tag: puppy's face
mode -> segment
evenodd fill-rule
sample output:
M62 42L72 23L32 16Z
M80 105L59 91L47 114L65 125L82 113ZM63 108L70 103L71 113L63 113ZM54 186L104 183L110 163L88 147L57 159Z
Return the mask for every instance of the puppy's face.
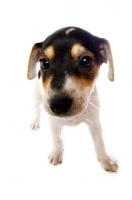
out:
M39 76L42 80L42 86L44 91L43 102L45 108L48 113L55 116L64 117L75 116L84 112L87 108L91 92L95 82L99 74L100 65L108 60L108 56L112 58L109 43L104 39L99 38L92 35L88 32L76 27L71 27L67 28L61 29L48 37L44 42L35 44L32 49L29 61L28 74L28 78L31 79L35 77L35 65L39 60L40 66Z

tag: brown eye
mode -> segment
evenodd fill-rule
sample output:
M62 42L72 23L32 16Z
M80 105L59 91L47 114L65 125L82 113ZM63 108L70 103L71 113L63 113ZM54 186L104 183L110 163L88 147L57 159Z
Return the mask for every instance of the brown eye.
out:
M83 56L80 61L81 66L85 68L88 68L92 66L93 61L91 57L87 56Z
M44 58L40 60L40 66L42 70L47 70L49 67L49 63L48 59Z

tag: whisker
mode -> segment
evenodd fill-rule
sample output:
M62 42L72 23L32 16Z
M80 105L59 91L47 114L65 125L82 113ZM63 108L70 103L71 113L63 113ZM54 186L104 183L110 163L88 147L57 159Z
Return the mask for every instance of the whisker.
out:
M93 95L95 96L91 95L90 98L95 98L100 99L98 95L96 96L97 95Z
M96 114L95 113L92 109L93 108L88 107L88 109L90 109L92 111L96 118L97 118Z
M90 98L90 100L94 100L99 101L101 99L94 98Z
M88 106L91 106L99 110L101 109L94 104L90 102L89 103L90 105Z
M99 99L99 95L90 95L93 97L98 97Z

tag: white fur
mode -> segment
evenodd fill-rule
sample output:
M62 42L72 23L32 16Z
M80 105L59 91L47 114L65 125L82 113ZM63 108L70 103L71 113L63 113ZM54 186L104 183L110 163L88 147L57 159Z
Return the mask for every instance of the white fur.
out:
M50 96L54 94L52 90L44 91L43 87L42 86L42 81L41 79L37 79L35 85L35 93L34 100L35 112L35 116L33 121L31 125L31 128L36 130L40 125L40 105L43 101L44 106L49 114L50 126L53 139L53 148L51 153L49 157L49 162L53 164L54 165L61 163L63 159L63 152L64 148L63 146L63 142L61 138L61 130L64 124L65 125L76 125L84 121L87 125L91 134L94 144L97 157L97 158L100 162L102 167L106 170L116 172L118 168L118 166L117 161L109 156L106 151L102 136L102 131L101 124L99 118L99 104L98 93L95 85L92 86L92 88L88 88L83 91L71 78L67 78L67 80L63 89L63 92L70 92L73 96L72 98L76 100L75 107L76 108L71 108L71 112L69 113L70 117L66 116L67 117L57 117L53 115L48 107L48 101L47 101ZM79 108L74 114L74 110L76 110L78 105L81 105L82 105L80 110ZM84 101L79 104L80 100Z
M75 30L74 26L73 28L70 28L65 31L66 34L68 35L70 32L75 31Z

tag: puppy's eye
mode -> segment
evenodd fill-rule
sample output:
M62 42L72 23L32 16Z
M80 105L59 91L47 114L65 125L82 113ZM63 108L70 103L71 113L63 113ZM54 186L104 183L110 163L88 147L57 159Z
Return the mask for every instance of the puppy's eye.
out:
M49 63L48 59L44 58L40 60L40 66L42 69L43 70L47 70L49 67Z
M82 67L87 68L91 67L93 63L93 61L91 57L87 56L83 56L80 60L80 63Z

